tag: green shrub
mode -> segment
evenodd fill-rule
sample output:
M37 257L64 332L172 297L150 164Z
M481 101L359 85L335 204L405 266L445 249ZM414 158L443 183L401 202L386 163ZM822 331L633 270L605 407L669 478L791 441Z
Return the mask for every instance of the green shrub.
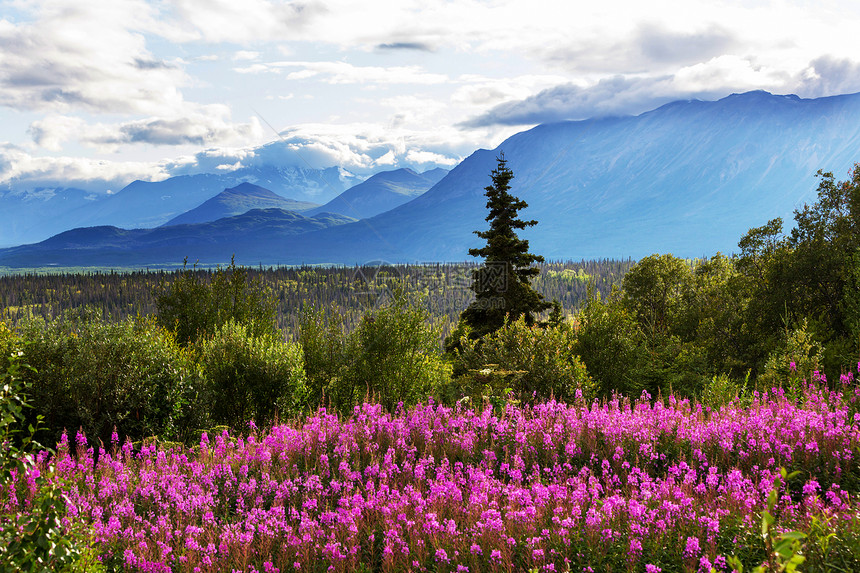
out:
M599 392L605 397L616 391L630 396L638 396L644 387L640 371L643 367L642 358L648 356L644 336L634 318L625 308L621 300L619 291L614 290L606 301L602 301L598 293L589 287L589 294L586 302L577 315L576 337L573 349L575 354L580 357L585 364L588 372L596 382Z
M302 349L308 389L308 404L314 409L327 401L337 401L337 396L332 394L344 387L343 380L350 352L350 338L346 332L343 324L342 315L335 311L327 313L315 308L310 308L303 313L300 320L298 341Z
M427 311L412 303L398 293L389 305L366 312L353 332L346 334L338 317L333 313L328 316L316 310L308 311L302 319L299 339L305 357L311 396L321 402L311 402L312 406L327 404L342 412L348 413L365 398L377 401L391 412L400 402L408 406L425 399L450 380L450 366L443 360L440 350L440 333L430 324Z
M230 320L219 327L211 338L198 341L197 345L202 371L207 383L212 423L225 424L238 429L252 419L259 425L269 425L277 418L285 418L299 413L305 405L307 392L301 348L298 344L286 342L276 333L254 334L252 326Z
M564 402L571 402L576 399L577 389L586 399L594 395L595 385L587 373L585 366L575 353L575 334L570 326L562 323L557 326L530 326L521 318L513 322L506 322L503 327L475 342L464 337L461 343L461 350L456 353L454 371L463 375L459 380L463 387L463 393L469 395L474 399L485 385L492 396L497 396L501 385L506 385L523 400L545 400L551 397Z
M406 407L425 399L450 378L450 366L442 359L440 345L441 337L439 332L430 325L427 311L410 302L403 296L396 296L390 305L364 315L349 341L345 380L351 387L351 393L343 398L342 406L350 409L367 394L376 400L387 410L392 411L401 401Z
M24 374L30 384L35 413L44 415L49 444L57 440L64 429L74 432L81 426L88 437L108 443L113 429L134 440L151 435L160 435L176 439L185 439L192 428L200 426L201 411L197 403L199 380L190 361L171 336L150 319L130 319L115 323L104 322L92 313L69 313L58 319L47 321L35 318L21 328L25 361L34 368Z
M704 405L716 410L736 400L748 400L745 383L734 380L725 374L721 374L714 377L702 387L700 400Z
M19 340L16 334L2 321L0 321L0 370L4 370L9 364L9 356L17 352L19 344Z
M802 393L801 386L804 380L808 382L813 380L820 369L822 358L823 349L821 345L808 330L807 322L805 318L797 328L790 330L786 328L781 342L769 355L763 371L757 379L757 385L761 388L784 387L791 397L799 397Z
M156 300L158 319L170 332L174 333L178 342L184 347L200 338L209 337L222 325L231 320L247 325L255 336L276 332L276 315L274 299L259 281L249 280L247 269L236 266L233 261L227 269L219 268L213 272L187 268L187 263L172 283L161 282Z

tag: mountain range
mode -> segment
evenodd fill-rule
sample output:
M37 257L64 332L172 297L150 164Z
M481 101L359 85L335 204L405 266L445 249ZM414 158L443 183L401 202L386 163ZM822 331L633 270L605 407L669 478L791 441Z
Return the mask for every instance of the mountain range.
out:
M300 233L264 233L247 226L241 235L224 234L218 249L210 242L164 244L160 255L175 260L227 261L234 252L243 264L362 263L376 259L398 262L467 260L468 248L481 245L473 231L487 229L485 188L502 152L515 175L510 191L530 204L520 215L540 222L521 234L530 241L531 250L551 260L614 257L640 257L656 252L695 257L736 250L737 241L748 229L780 215L789 224L793 209L816 199L816 170L830 171L842 180L860 156L860 94L809 99L758 92L731 95L717 101L679 100L638 116L612 117L544 124L510 137L494 150L477 150L425 192L384 212L349 223L319 226ZM111 251L94 241L85 246L64 233L45 242L0 251L0 265L103 264ZM152 264L154 253L129 244L124 250L124 265ZM332 211L335 201L318 208Z
M42 240L66 230L76 227L109 225L126 228L156 227L200 205L224 190L248 182L265 188L282 197L318 205L328 201L364 179L338 167L319 169L272 165L263 165L226 172L180 175L160 181L134 181L115 193L101 194L70 188L24 190L0 189L0 245L11 245Z
M447 170L437 168L419 174L409 168L379 173L347 190L326 204L311 212L334 212L361 219L374 216L397 207L422 194L447 175Z
M101 226L78 228L64 232L39 243L0 250L6 266L27 267L37 260L46 265L60 264L64 266L92 266L96 260L105 266L118 266L139 265L144 266L175 265L187 258L191 262L222 262L222 254L230 250L227 260L235 253L237 262L266 257L270 245L283 243L286 237L356 221L338 214L322 213L309 217L284 209L271 208L267 209L253 209L240 215L222 218L211 222L163 226L152 229L139 229L127 230L112 226Z
M482 244L472 231L487 229L485 188L502 152L515 175L511 192L530 204L520 215L540 223L521 234L530 241L531 250L551 260L640 257L659 252L692 258L737 250L737 241L749 229L781 216L790 227L793 210L816 199L817 170L830 171L843 180L860 156L860 94L811 99L776 95L758 91L729 96L714 102L692 100L674 102L638 116L602 118L542 125L510 137L494 150L477 150L429 191L396 209L356 223L296 237L289 250L302 254L302 260L353 263L380 259L394 261L455 261L468 259L468 249Z
M235 187L227 189L196 207L166 222L161 226L168 226L209 222L224 218L243 214L253 209L260 209L275 208L287 211L305 212L320 206L316 203L304 202L285 198L267 189L251 183L245 182Z

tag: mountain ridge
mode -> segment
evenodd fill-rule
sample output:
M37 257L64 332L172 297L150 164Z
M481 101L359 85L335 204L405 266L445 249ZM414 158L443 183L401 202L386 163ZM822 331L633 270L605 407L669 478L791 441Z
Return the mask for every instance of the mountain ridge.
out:
M287 211L304 212L316 208L319 204L285 198L263 187L248 182L244 182L233 187L228 188L194 208L179 215L162 224L161 226L171 226L179 224L198 223L213 221L226 217L242 214L252 209L265 208L280 208Z
M531 250L551 260L591 258L637 258L656 252L671 252L679 256L696 257L735 250L738 239L749 229L780 215L789 222L793 209L815 199L818 169L844 176L860 156L860 93L814 99L775 95L760 91L732 95L713 102L694 100L675 101L637 116L611 117L543 124L511 136L494 150L476 150L427 191L393 209L356 222L311 230L288 238L277 238L245 263L322 263L359 264L373 260L399 262L467 260L469 247L481 246L473 231L486 229L486 199L483 193L498 155L503 151L514 174L511 192L530 204L520 215L540 223L521 234L530 241ZM5 252L0 250L0 264L6 264Z
M419 174L408 167L391 171L383 171L348 189L327 203L309 211L311 213L326 211L339 213L359 219L371 217L397 207L425 192L446 175L449 171L439 168Z

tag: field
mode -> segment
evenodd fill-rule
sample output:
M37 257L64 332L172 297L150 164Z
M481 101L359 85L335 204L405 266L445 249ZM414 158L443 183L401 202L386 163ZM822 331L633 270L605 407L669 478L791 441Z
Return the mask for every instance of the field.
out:
M748 567L769 561L772 572L798 551L807 558L803 571L853 571L860 553L856 493L860 476L855 458L860 441L858 393L851 374L834 390L817 380L792 396L782 389L733 399L719 408L673 398L623 398L566 405L552 401L532 406L447 407L429 402L389 414L373 403L357 407L352 416L340 417L321 409L311 416L263 429L250 424L246 433L205 433L191 449L151 442L136 447L115 437L95 462L84 436L63 438L51 469L45 454L27 476L18 474L3 492L4 512L26 511L39 473L58 483L70 500L67 521L85 525L105 566L125 571L252 572L301 571L638 571L655 572L732 571L729 560L736 557ZM802 471L783 481L780 468Z

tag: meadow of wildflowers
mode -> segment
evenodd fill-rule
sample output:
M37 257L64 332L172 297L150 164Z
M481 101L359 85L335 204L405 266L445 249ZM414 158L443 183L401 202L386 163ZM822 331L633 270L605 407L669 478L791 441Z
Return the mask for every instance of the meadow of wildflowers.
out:
M687 400L642 398L537 405L471 409L426 403L390 414L372 403L357 407L351 417L340 417L321 409L310 417L263 430L251 424L243 435L204 435L192 449L121 445L117 436L97 457L83 434L62 439L54 458L42 453L35 470L61 483L69 500L68 520L88 526L104 563L126 571L168 572L417 571L459 572L498 571L651 572L731 570L726 560L734 555L755 566L767 559L761 533L761 513L775 484L780 492L774 510L777 530L806 530L818 523L847 540L856 530L860 416L852 376L837 391L818 381L793 398L778 388L714 409ZM3 512L25 511L35 488L33 475L16 475L0 495ZM802 473L779 486L781 467Z

